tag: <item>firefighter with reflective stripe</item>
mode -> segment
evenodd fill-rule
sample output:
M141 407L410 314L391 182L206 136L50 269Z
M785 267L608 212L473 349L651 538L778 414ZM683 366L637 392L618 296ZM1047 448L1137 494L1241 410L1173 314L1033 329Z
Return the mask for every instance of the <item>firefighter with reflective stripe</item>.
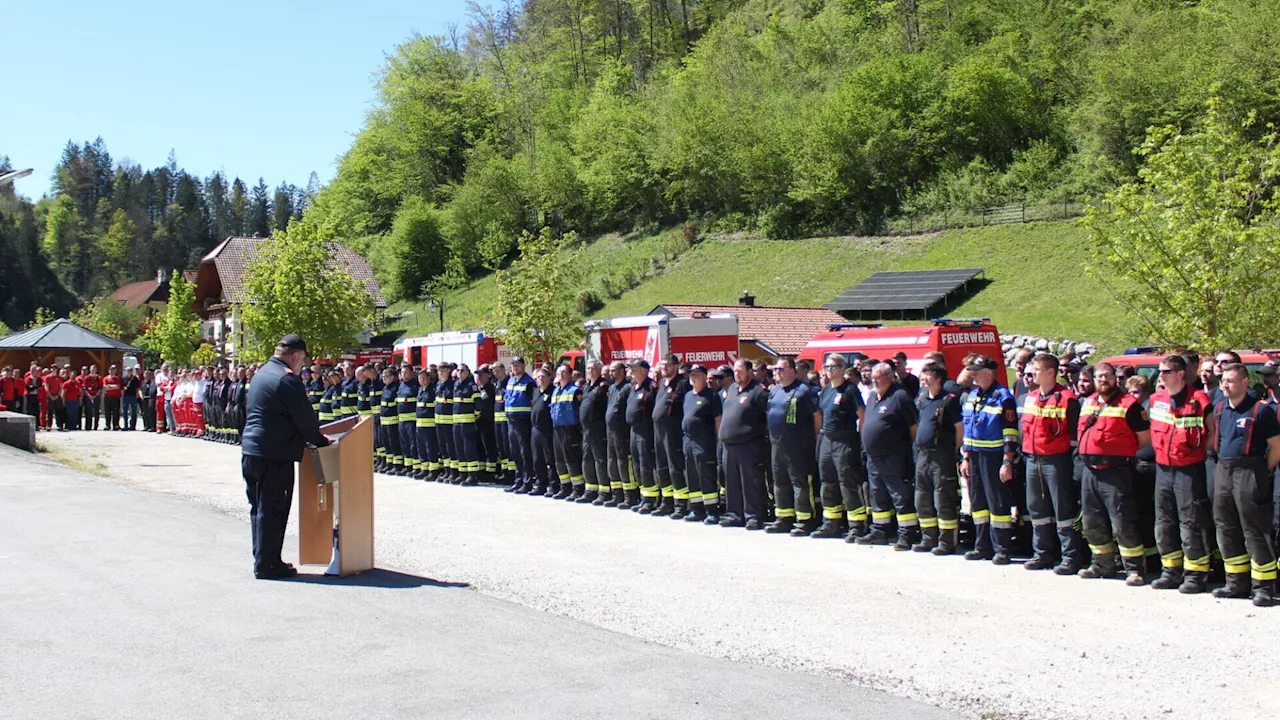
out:
M956 550L959 522L959 485L957 468L964 434L960 395L946 389L947 375L945 365L929 361L921 370L922 389L916 400L919 422L914 442L915 446L916 484L915 495L922 536L922 540L911 548L916 552L930 552L939 556L952 554Z
M1215 432L1213 447L1217 460L1213 496L1213 510L1218 542L1225 564L1227 585L1212 592L1216 598L1249 598L1251 576L1253 603L1257 606L1270 606L1276 602L1277 567L1273 521L1273 472L1280 461L1280 427L1274 407L1261 401L1249 391L1248 368L1240 363L1229 363L1223 369L1221 383L1224 398L1214 405Z
M476 406L476 421L477 449L479 460L479 471L475 479L481 481L491 481L496 478L499 467L499 460L495 429L496 387L492 380L493 374L489 364L483 364L476 369L475 380L478 390Z
M514 482L515 472L515 465L510 449L509 428L506 410L505 390L508 376L505 365L499 362L492 365L494 389L494 433L498 455L498 481L503 484L509 486Z
M659 508L660 490L655 475L655 438L652 417L655 390L649 375L650 365L645 359L637 359L630 362L631 382L626 404L625 417L630 430L629 445L633 474L638 479L641 503L631 509L642 514L650 514Z
M1180 355L1171 355L1160 362L1159 376L1164 386L1150 397L1150 434L1156 462L1155 514L1156 543L1161 557L1162 575L1151 584L1156 589L1177 589L1185 595L1206 591L1211 561L1212 506L1208 495L1205 462L1210 441L1216 432L1211 401L1206 393L1187 385L1187 361Z
M1009 564L1012 538L1012 500L1007 484L1013 480L1013 466L1020 446L1016 402L1011 392L997 381L996 374L1000 366L993 358L979 355L966 367L975 385L965 397L963 408L964 437L962 447L963 457L960 472L967 482L975 537L975 548L964 555L967 560L989 560L998 565Z
M861 459L861 440L858 428L866 412L861 393L856 384L846 380L847 361L839 353L831 353L822 366L829 383L819 396L820 431L818 455L823 523L809 535L815 538L837 538L849 535L855 539L865 532L865 519L860 533L855 527L855 514L867 512L860 490L865 481L865 468Z
M398 422L397 426L402 456L402 467L399 474L407 476L413 476L418 468L418 458L416 446L416 402L419 388L416 375L411 365L404 363L400 367L399 384L396 394L397 414Z
M662 498L661 505L653 514L671 516L675 519L682 519L688 511L689 499L689 489L686 483L682 439L681 423L683 410L683 396L688 390L688 378L679 372L680 362L676 355L670 353L659 364L660 376L655 386L652 419L655 435L655 471Z
M437 368L437 382L435 388L435 415L439 457L442 467L438 479L443 482L456 482L462 480L460 472L456 465L452 420L452 400L455 382L452 378L453 367L447 362L441 362Z
M335 418L333 411L333 407L334 399L338 391L341 375L337 370L329 370L326 376L325 388L321 395L321 399L318 404L318 410L317 414L318 422L322 424L333 421Z
M418 390L415 407L415 445L418 461L418 471L414 477L425 480L434 480L440 468L436 446L434 379L435 374L432 369L425 367L418 371Z
M504 388L504 403L508 429L509 451L515 465L513 482L509 489L513 491L527 493L531 491L536 481L533 474L532 435L531 413L533 396L536 386L533 380L525 371L525 363L523 357L517 356L512 359L512 371Z
M369 373L372 379L372 384L369 396L371 414L374 419L375 441L377 449L375 453L375 471L384 472L390 467L387 461L385 435L387 431L381 424L382 404L382 397L385 387L382 378L382 370L386 367L380 363L373 366Z
M914 437L918 427L918 418L915 404L898 381L895 367L890 363L882 362L873 366L871 373L874 393L864 415L862 439L867 458L868 479L871 491L872 527L870 532L852 541L860 545L883 545L892 543L896 551L907 551L920 539L919 522L909 468ZM896 540L891 534L896 517L898 529Z
M583 464L585 483L585 493L577 502L588 502L597 506L604 506L612 497L608 467L606 418L609 383L603 376L603 364L598 360L590 360L587 364L587 373L579 413L582 430Z
M1026 484L1026 506L1032 519L1034 556L1023 565L1028 570L1052 569L1058 575L1075 575L1088 563L1088 556L1083 538L1074 526L1079 514L1080 495L1073 478L1072 450L1080 413L1080 403L1075 394L1057 382L1059 363L1057 356L1041 352L1031 360L1029 366L1035 385L1029 388L1023 404L1020 425Z
M326 386L323 379L321 370L318 365L313 365L303 374L304 385L306 389L308 400L311 405L313 410L318 414L320 401L324 393Z
M701 365L693 365L689 371L690 390L684 394L681 426L687 483L690 491L690 507L684 518L688 522L704 522L719 515L719 489L717 483L717 437L722 411L719 393L709 387L707 368Z
M401 453L399 433L399 418L397 402L399 387L396 371L390 367L386 367L382 372L382 378L384 386L381 398L381 406L380 425L383 430L383 437L386 448L386 473L393 475L401 475L404 465L404 459Z
M1107 363L1099 363L1093 368L1097 392L1083 400L1079 424L1078 452L1084 467L1082 477L1082 505L1084 534L1093 554L1092 564L1078 573L1083 578L1112 577L1115 572L1115 553L1118 548L1127 576L1127 585L1136 586L1145 585L1145 554L1133 490L1133 470L1138 449L1149 442L1149 422L1146 413L1133 397L1118 389L1115 369Z
M551 373L546 367L538 367L535 372L536 386L531 396L532 407L529 415L531 428L530 441L532 457L530 468L533 478L532 486L526 491L531 497L536 495L550 497L555 495L559 484L555 477L555 466L553 440L554 429L551 413L554 389L552 385Z
M607 461L611 494L611 499L604 503L604 507L617 507L625 510L638 505L640 501L638 488L630 471L629 428L626 422L626 410L627 397L630 391L625 363L615 360L610 366L609 387L607 392L605 418L607 437Z
M339 419L357 414L357 400L359 385L359 381L356 377L355 364L348 360L343 365L344 378L342 382L341 397L341 407L340 414L335 412Z
M455 466L460 476L453 482L469 486L478 484L480 467L480 450L476 423L478 415L478 407L480 392L475 382L469 366L464 363L459 365L452 395L450 421L453 429Z
M793 358L778 358L773 372L777 382L769 391L767 423L770 439L774 487L776 519L764 529L769 533L789 533L795 536L807 536L819 528L820 522L816 517L814 499L815 451L816 437L823 423L815 394L810 386L798 379Z
M561 364L557 367L550 410L553 428L553 451L560 488L553 498L575 500L585 494L585 483L582 467L582 451L579 412L582 399L582 389L572 381L572 372L570 366Z

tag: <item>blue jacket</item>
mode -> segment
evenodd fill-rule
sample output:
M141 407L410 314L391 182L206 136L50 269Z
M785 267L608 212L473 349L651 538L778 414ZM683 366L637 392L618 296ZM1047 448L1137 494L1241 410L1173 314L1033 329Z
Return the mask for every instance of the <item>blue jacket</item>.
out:
M967 452L1018 452L1020 448L1020 431L1015 398L1006 387L995 385L986 392L975 386L964 399L962 411L964 434L962 449Z
M245 426L242 437L242 454L283 462L296 462L300 460L307 443L317 446L327 446L330 442L320 431L316 414L312 411L304 383L280 359L273 357L256 373L247 393Z

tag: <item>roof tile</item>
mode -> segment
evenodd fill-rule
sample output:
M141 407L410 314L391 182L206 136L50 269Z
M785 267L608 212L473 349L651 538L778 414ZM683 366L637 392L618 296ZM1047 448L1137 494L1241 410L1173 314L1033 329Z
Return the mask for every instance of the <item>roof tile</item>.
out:
M216 268L222 287L223 297L233 303L245 302L244 274L257 248L266 239L258 237L229 237L203 258L202 263L212 262ZM356 281L362 283L373 297L377 307L386 308L387 303L367 261L344 244L334 243L330 261L344 270Z

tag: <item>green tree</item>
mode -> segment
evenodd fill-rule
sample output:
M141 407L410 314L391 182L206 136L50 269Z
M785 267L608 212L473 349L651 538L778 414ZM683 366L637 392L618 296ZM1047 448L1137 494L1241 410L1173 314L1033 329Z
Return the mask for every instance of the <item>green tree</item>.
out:
M195 367L206 367L212 365L217 359L217 354L213 347L207 343L201 343L190 355L190 364Z
M392 272L388 290L396 297L402 299L415 299L424 282L444 272L449 254L449 245L443 234L437 212L418 196L410 196L401 205L397 212L388 240L392 250Z
M81 326L107 336L128 342L133 340L137 335L145 318L145 311L141 308L130 308L106 294L93 300L82 308L71 313L68 319Z
M113 215L111 223L100 244L106 278L114 286L128 276L128 270L134 256L137 228L124 209L116 209Z
M1173 126L1152 129L1139 152L1144 159L1137 179L1106 195L1106 202L1090 207L1085 223L1096 244L1096 265L1090 269L1160 342L1211 350L1224 347L1275 346L1280 340L1280 330L1274 322L1273 310L1280 301L1280 219L1277 215L1276 183L1280 180L1280 137L1270 125L1259 139L1253 114L1243 122L1232 120L1219 101L1213 100L1200 130L1185 132Z
M0 337L7 336L13 332L8 325L1 321L0 322Z
M195 302L194 285L184 279L180 271L174 270L171 277L168 302L165 312L156 318L140 340L142 346L160 354L163 360L182 367L189 362L200 332L200 319L192 309Z
M509 270L498 270L496 274L499 296L494 325L490 330L504 335L506 343L516 351L536 357L543 354L550 357L561 351L579 347L585 335L577 302L577 288L581 278L579 258L581 251L574 232L558 238L549 227L544 227L537 235L524 231L518 243L520 258Z
M44 306L37 308L31 321L26 325L24 329L29 329L41 327L50 323L59 318L58 315L48 308Z
M356 283L346 271L332 262L333 233L329 226L317 227L316 223L302 222L294 224L261 243L256 256L247 267L244 280L246 299L237 309L245 335L244 358L252 360L264 360L270 357L277 341L286 334L297 333L307 341L310 352L316 357L333 356L356 345L356 335L374 327L376 318L374 300L363 285Z

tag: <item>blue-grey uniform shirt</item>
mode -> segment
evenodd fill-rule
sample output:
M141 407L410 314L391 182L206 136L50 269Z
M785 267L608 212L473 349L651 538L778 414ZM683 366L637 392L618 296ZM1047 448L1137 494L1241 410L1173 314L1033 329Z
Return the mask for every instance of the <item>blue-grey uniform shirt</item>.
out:
M1219 458L1230 459L1244 456L1265 457L1267 450L1267 440L1280 434L1280 427L1274 406L1260 402L1252 394L1247 394L1236 408L1232 408L1229 401L1224 397L1220 404L1215 404L1215 412L1218 428L1218 436L1216 446ZM1248 449L1244 447L1248 437Z
M912 439L909 431L910 427L918 423L918 414L915 404L901 385L895 383L886 392L883 398L873 399L866 409L862 431L863 448L870 457L887 457L904 452L911 447Z

